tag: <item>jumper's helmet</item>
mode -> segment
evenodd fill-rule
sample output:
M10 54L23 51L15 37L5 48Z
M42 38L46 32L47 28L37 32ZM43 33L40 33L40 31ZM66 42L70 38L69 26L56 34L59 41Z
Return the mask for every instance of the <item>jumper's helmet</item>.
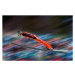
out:
M18 34L18 36L21 36L21 31L19 29Z

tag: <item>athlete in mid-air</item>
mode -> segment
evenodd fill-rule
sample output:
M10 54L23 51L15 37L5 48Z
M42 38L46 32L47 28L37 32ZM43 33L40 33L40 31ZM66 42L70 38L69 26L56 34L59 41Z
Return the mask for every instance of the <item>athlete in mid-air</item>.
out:
M48 43L40 39L35 35L31 34L27 32L24 32L18 31L18 36L22 36L21 35L24 37L29 37L27 38L32 39L38 42L43 44L48 50L53 50L52 46Z

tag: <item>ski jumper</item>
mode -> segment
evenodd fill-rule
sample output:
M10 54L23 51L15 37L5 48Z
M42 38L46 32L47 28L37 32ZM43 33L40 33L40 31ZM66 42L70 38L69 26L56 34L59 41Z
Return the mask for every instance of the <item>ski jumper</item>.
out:
M43 44L47 49L52 49L52 46L48 43L40 39L35 35L25 32L21 32L23 33L19 34L25 37L29 37L27 38L32 39L38 42Z

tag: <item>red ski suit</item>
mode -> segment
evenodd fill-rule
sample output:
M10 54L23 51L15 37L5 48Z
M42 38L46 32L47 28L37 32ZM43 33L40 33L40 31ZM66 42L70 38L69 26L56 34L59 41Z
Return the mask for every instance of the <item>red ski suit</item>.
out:
M52 49L52 46L48 43L40 39L35 35L25 32L22 32L21 35L25 37L27 37L36 41L43 44L47 49Z

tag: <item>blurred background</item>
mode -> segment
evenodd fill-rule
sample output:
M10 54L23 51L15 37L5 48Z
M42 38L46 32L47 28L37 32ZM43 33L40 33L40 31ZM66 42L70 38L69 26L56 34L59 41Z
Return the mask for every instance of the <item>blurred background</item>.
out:
M71 15L58 15L60 16L56 15L57 16L49 15L23 15L19 16L11 15L13 16L9 15L4 15L2 16L3 22L3 51L2 49L3 55L3 60L8 61L17 61L15 60L20 61L72 61L73 59L73 16ZM51 52L44 51L45 47L41 44L31 39L26 38L22 37L18 37L17 32L19 30L31 33L32 34L34 34L39 38L51 44L54 49L59 50L69 50L69 52L67 54L63 53ZM40 50L35 49L23 48L23 46L27 47L28 46L30 47L43 49L42 51ZM22 46L15 45L11 43L12 42L20 45Z

